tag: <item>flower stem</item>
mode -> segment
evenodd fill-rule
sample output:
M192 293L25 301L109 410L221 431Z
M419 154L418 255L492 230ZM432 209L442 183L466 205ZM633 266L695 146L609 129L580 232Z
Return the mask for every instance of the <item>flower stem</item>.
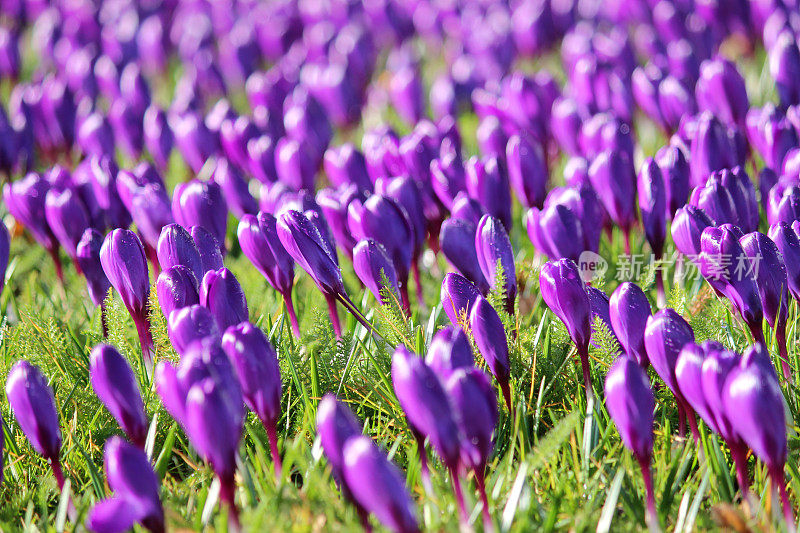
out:
M735 464L737 478L742 496L742 501L747 501L749 496L749 478L747 468L747 448L740 442L735 443L729 443L732 458Z
M786 337L786 323L784 319L778 322L775 332L779 350L779 354L781 361L784 377L789 384L793 382L791 370L789 363L789 358Z
M782 505L787 528L792 533L796 531L796 526L791 503L786 488L786 483L783 472L783 464L779 467L773 467L769 469L773 482L778 488Z
M459 477L455 468L449 468L450 473L452 480L454 493L459 509L460 523L466 529L469 520L469 516L464 499L463 493Z
M416 291L417 301L419 307L424 307L424 297L419 266L418 259L412 262L412 271L416 287Z
M421 470L421 476L426 492L432 493L432 487L427 457L425 449L424 437L419 432L412 428L412 433L417 444L418 454L420 458Z
M227 506L229 511L228 518L228 531L231 533L238 533L241 529L238 510L235 504L235 484L232 474L229 479L224 479L220 478L220 498Z
M336 306L336 298L333 296L327 295L325 296L328 306L329 310L329 314L331 322L335 335L337 339L341 338L341 327Z
M276 481L280 480L282 472L282 460L279 453L278 446L277 432L274 423L270 423L267 421L262 421L267 432L271 454L273 459Z
M408 291L408 279L405 283L401 284L400 289L401 298L403 310L406 316L408 317L411 315L410 308L410 301Z
M299 339L300 337L300 333L298 321L292 301L291 294L291 289L283 294L284 302L290 321L292 330L295 337Z
M58 279L62 286L64 285L64 279L62 263L61 262L58 251L58 247L59 246L55 245L48 248L48 252L54 264L56 274Z
M655 501L652 476L649 460L639 459L639 462L645 484L647 504L646 519L647 525L651 532L656 532L660 531L660 527L655 505Z
M101 311L101 317L102 333L104 338L107 338L109 333L108 326L108 320L106 307L104 302L100 305Z
M494 526L489 509L489 504L485 484L484 470L486 466L483 466L473 469L479 493L483 506L483 512L482 510L484 525L484 530L486 533L490 533L494 531Z
M57 459L50 459L51 469L57 482L57 485L60 491L63 492L65 483L66 482L60 463ZM68 494L69 499L67 513L70 520L74 522L77 516L77 511L71 498Z
M657 269L655 276L655 280L657 289L657 305L660 309L666 305L666 296L665 291L663 271L661 269Z
M590 366L588 348L588 344L583 346L577 346L578 351L581 361L584 382L586 391L587 403L590 398L593 398L594 394L592 386Z
M150 329L149 319L148 319L145 311L138 313L132 313L136 327L137 333L139 337L141 347L145 366L149 374L151 374L154 364L153 352L154 345L152 336Z

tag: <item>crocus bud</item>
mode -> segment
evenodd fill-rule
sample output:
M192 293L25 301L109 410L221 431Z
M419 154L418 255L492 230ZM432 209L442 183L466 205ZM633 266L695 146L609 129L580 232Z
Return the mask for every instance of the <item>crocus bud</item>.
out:
M451 218L458 219L462 219L470 222L475 225L476 228L482 216L486 214L482 205L476 199L469 197L465 192L459 192L454 201L451 210Z
M759 294L759 289L754 276L754 266L743 249L739 241L741 234L737 234L738 229L733 229L727 226L722 226L717 228L710 227L703 231L701 241L700 272L714 289L728 298L750 329L756 342L764 342L762 327L763 311Z
M572 98L559 97L553 105L550 120L550 126L551 132L561 148L568 154L575 156L581 153L579 142L581 126L584 120L576 103Z
M467 323L470 309L480 294L475 285L463 276L455 273L448 273L443 278L440 296L443 308L453 326L461 326Z
M63 486L64 480L60 465L59 455L62 441L59 425L59 419L52 390L45 377L38 368L25 360L19 360L11 369L6 380L6 394L9 404L20 427L36 452L43 456L50 464L59 486Z
M505 153L507 162L509 179L511 185L521 203L528 207L541 207L544 202L547 193L546 188L548 177L547 165L540 146L534 144L525 136L514 135L509 139Z
M223 267L223 260L221 250L222 245L210 231L201 226L193 226L188 228L200 256L203 272L204 273L210 270L217 270Z
M366 191L371 191L373 187L367 172L366 162L363 154L354 147L352 143L347 143L340 146L330 148L325 152L324 159L324 169L329 179L334 186L343 186L349 184L354 184L359 190Z
M663 248L666 237L666 189L662 173L654 159L650 158L645 161L639 173L637 187L639 204L645 235L656 257L660 258L663 252Z
M258 417L267 431L271 451L276 467L276 476L280 476L281 461L277 446L277 424L281 414L281 395L282 385L279 365L275 349L261 330L247 321L227 329L222 339L222 347L228 356L240 382L245 403Z
M400 176L389 179L378 179L375 184L377 193L395 201L404 211L413 233L413 240L414 248L412 256L412 265L415 265L416 261L420 255L425 238L427 221L425 215L423 200L423 195L420 184L408 176Z
M772 47L768 49L768 60L770 73L773 77L782 107L800 104L800 85L797 80L800 73L798 66L800 62L800 48L797 43L796 33L787 29L781 32L777 37Z
M472 306L469 316L470 327L477 347L495 378L497 379L509 412L513 412L512 408L509 383L510 377L510 367L508 346L505 328L496 311L484 297L478 296Z
M451 217L443 222L439 234L439 240L442 252L451 264L465 277L476 285L482 292L486 292L489 286L481 269L475 244L477 233L477 229L474 223L468 220Z
M729 60L719 57L712 60L707 60L702 63L700 69L700 76L695 89L695 93L700 109L710 111L729 126L743 126L746 114L749 108L749 103L744 79L739 72L735 64Z
M405 486L403 477L398 469L389 461L384 453L367 436L355 436L345 442L343 452L343 477L354 500L364 509L374 514L382 524L394 531L402 533L413 533L421 531L416 516L415 506Z
M353 268L359 278L370 290L378 301L384 304L388 303L380 292L385 288L395 295L396 301L400 302L400 294L398 278L394 265L384 247L379 243L371 239L365 239L358 242L353 252ZM384 285L384 276L389 286Z
M242 289L238 281L230 270L224 267L218 270L206 272L201 282L199 294L200 304L209 309L214 317L221 331L248 319L248 311L246 299Z
M316 196L316 200L322 213L326 220L336 243L352 259L353 249L357 241L353 236L348 225L348 210L350 203L357 200L363 203L367 198L365 193L357 188L355 184L347 184L335 190L328 188L320 190Z
M145 362L148 366L152 366L152 352L153 342L149 327L149 319L147 306L150 290L148 269L143 246L140 240L132 231L124 229L115 229L106 236L100 251L100 258L103 269L110 283L118 292L135 323L140 340Z
M611 296L609 302L609 312L612 329L621 346L628 356L633 358L645 369L649 363L644 342L644 337L647 321L651 314L650 304L645 294L639 286L630 282L625 282L620 285Z
M694 341L694 333L690 325L674 309L667 308L659 311L647 319L647 323L645 331L645 347L649 361L658 374L670 389L677 400L680 420L679 430L682 435L685 431L685 423L687 415L695 440L699 440L693 411L681 394L675 374L675 367L678 356L685 345Z
M139 389L131 367L125 359L113 346L102 344L93 349L90 358L90 380L95 393L118 422L129 439L140 448L144 448L148 430L148 423Z
M76 247L84 232L89 226L89 219L84 204L73 190L67 189L59 191L52 189L47 194L45 205L45 216L49 227L69 256L77 263L75 253Z
M684 346L677 358L675 369L676 381L682 395L688 403L713 431L721 433L714 401L715 391L709 389L710 394L706 394L704 387L704 377L708 388L711 384L712 370L704 363L708 359L715 359L718 365L722 360L719 353L725 351L724 346L715 341L706 341L701 344L689 343ZM722 436L727 439L727 432ZM708 369L704 376L704 368Z
M650 467L653 445L653 431L655 400L646 373L634 359L626 356L619 356L607 374L605 382L605 391L606 407L620 434L622 441L632 452L639 463L644 477L647 494L648 521L657 525L657 520Z
M476 199L483 205L487 212L501 221L506 228L510 228L512 223L511 216L511 201L508 177L496 158L489 158L482 161L474 157L467 162L466 187L470 196Z
M104 449L105 469L109 486L114 494L94 505L89 513L86 523L86 528L94 532L126 531L132 529L135 523L140 523L144 528L154 532L165 530L165 517L160 499L158 479L146 454L138 448L127 443L121 438L115 436L108 439Z
M784 398L772 366L758 362L756 352L750 350L743 357L739 366L733 369L726 380L722 397L725 410L734 430L766 465L775 485L779 487L787 524L791 527L794 523L791 504L786 493L783 471L788 452L784 408Z
M160 234L157 245L157 253L159 264L162 270L166 270L177 265L182 265L188 268L199 281L205 273L203 269L199 253L192 237L187 230L178 224L172 223L163 227Z
M417 441L420 458L423 463L423 476L428 477L424 446L426 437L451 473L456 492L460 490L458 478L456 471L458 467L460 448L458 428L446 393L439 379L420 357L401 346L395 350L392 361L392 381L395 393L408 421L410 427Z
M775 243L783 259L788 278L788 286L789 290L796 300L800 297L800 239L794 229L795 225L790 226L788 223L781 222L770 227L769 234L770 239ZM794 223L800 225L800 223Z
M400 117L408 123L413 124L419 121L422 117L424 113L424 95L421 77L415 68L411 67L405 67L400 69L391 76L389 84L389 92L392 102Z
M686 256L698 257L701 252L701 237L703 232L706 228L714 226L714 222L706 213L703 209L690 205L686 205L676 211L674 219L671 226L671 233L677 249Z
M590 181L603 205L613 221L622 228L626 235L626 250L629 250L629 240L628 235L636 219L635 208L636 178L632 162L625 152L616 152L606 151L597 156L590 166L589 173Z
M509 315L513 315L517 291L516 275L513 250L507 232L499 220L489 215L484 215L479 222L475 236L475 245L479 265L485 279L492 288L498 289L501 287L496 287L498 261L504 273L504 286L506 309Z
M220 246L220 250L224 253L228 210L221 188L216 182L202 182L197 179L190 182L177 185L173 193L172 208L173 215L178 223L186 228L197 225L205 228L216 238Z
M316 425L322 448L332 467L338 482L342 480L342 473L344 465L343 448L348 439L361 435L361 425L352 412L345 404L337 400L333 393L327 393L320 401L317 408Z
M171 342L176 352L181 355L185 355L193 343L207 339L218 341L221 337L221 332L214 317L206 307L197 304L174 309L167 317L168 334Z
M246 214L256 214L258 211L258 204L249 191L248 187L248 183L240 171L225 159L218 159L213 171L213 180L220 187L226 203L230 211L235 217L240 218Z
M668 219L672 219L676 211L685 205L689 195L690 185L690 168L685 156L679 147L672 146L666 146L657 151L656 162L661 172L665 189L665 214Z
M668 75L660 81L658 89L658 104L660 113L664 126L668 132L674 132L679 126L682 117L696 114L697 110L697 105L694 96L691 92L691 88L687 87L680 79L672 75Z
M740 132L725 126L717 117L709 112L704 112L699 115L696 124L696 130L691 140L690 155L689 159L693 186L702 186L712 172L723 169L729 169L744 163L746 153L744 140Z
M99 306L103 304L111 285L103 269L100 258L100 252L103 242L103 236L96 230L91 228L87 228L76 247L76 260L79 267L87 282L87 286L90 298L95 306Z
M592 395L591 379L588 355L588 347L591 335L591 305L578 269L574 262L569 259L562 259L556 262L551 261L542 266L540 273L540 290L543 299L552 312L563 322L580 355L582 364L584 381L586 386L587 396Z
M183 265L175 265L162 271L157 278L156 289L159 303L165 317L169 317L172 311L193 305L199 304L199 291L197 278L189 268Z
M463 329L455 326L448 326L439 330L434 336L427 352L425 362L442 380L448 380L455 371L462 368L470 368L474 366L474 360L471 346L466 334Z
M174 138L165 113L158 106L152 105L145 111L143 125L144 143L148 151L156 164L162 171L166 169L174 144Z

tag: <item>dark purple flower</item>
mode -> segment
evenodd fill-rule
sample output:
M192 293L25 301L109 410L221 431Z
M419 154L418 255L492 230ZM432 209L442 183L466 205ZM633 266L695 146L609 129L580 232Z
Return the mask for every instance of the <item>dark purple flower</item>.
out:
M678 209L675 214L671 227L671 232L673 240L677 249L685 255L695 258L699 257L701 251L701 237L703 232L706 228L714 226L714 221L708 216L704 210L692 205L687 205Z
M111 285L103 269L100 258L100 250L103 243L103 236L96 230L91 228L87 228L77 245L75 254L77 263L82 273L86 279L89 295L94 305L99 306L103 304Z
M460 153L450 140L446 139L442 143L439 157L431 161L430 168L432 179L431 184L435 193L438 198L446 208L450 209L457 194L462 191L467 191L466 180L466 173Z
M499 219L506 228L510 228L512 221L510 191L508 177L496 158L489 158L483 161L473 157L467 162L466 187L470 196L478 200L484 207L487 213Z
M658 518L656 512L650 467L653 445L653 431L655 399L646 373L633 358L623 355L618 357L607 374L605 382L605 393L606 407L620 434L622 441L632 452L639 463L644 477L647 494L647 521L657 528Z
M146 366L152 366L152 354L153 342L149 327L149 318L147 306L150 290L148 269L143 246L136 234L129 230L123 229L116 229L106 235L100 251L100 258L103 269L110 283L117 291L135 323L139 337Z
M503 289L505 293L506 309L509 315L513 315L517 291L517 284L513 250L507 233L500 221L489 215L484 215L480 220L475 235L475 245L479 265L485 279L492 288L498 289L501 287L496 287L498 262L504 273L504 285Z
M354 184L359 190L366 191L372 191L372 183L367 172L366 162L363 154L351 143L347 143L337 147L328 149L324 155L324 170L329 179L334 186L339 187L349 184Z
M439 239L441 249L448 261L465 277L476 285L482 292L486 292L489 286L481 270L475 243L477 235L477 227L472 221L451 217L443 222L440 230Z
M136 379L130 366L123 356L113 346L102 344L93 349L90 358L90 380L95 393L118 422L129 439L140 448L144 448L148 430L148 423L141 396Z
M200 256L202 267L204 273L210 270L217 270L223 267L223 260L221 250L221 245L215 236L209 230L202 226L197 225L188 228Z
M231 326L238 324L248 319L248 311L246 299L240 284L230 270L223 268L206 272L201 282L199 294L200 304L209 309L214 317L221 331Z
M166 270L173 266L182 265L186 267L193 273L197 280L201 279L205 272L203 268L199 253L192 237L186 229L179 224L173 223L163 227L160 234L157 245L157 252L159 264L162 270Z
M384 247L376 241L371 239L363 239L355 246L353 254L353 268L358 277L373 294L378 301L385 304L386 302L381 292L385 286L394 295L399 303L401 298L398 279L394 265ZM384 275L388 282L388 286L384 285L383 279Z
M89 514L85 524L87 529L96 533L108 533L132 529L135 523L139 523L147 530L157 533L165 531L165 517L160 499L158 479L146 454L140 449L127 443L123 439L114 436L107 440L104 450L105 468L109 486L114 492L113 496L102 500L94 505Z
M791 527L794 523L792 507L787 495L783 471L788 452L783 394L772 366L759 363L756 351L750 350L743 357L739 366L733 369L725 382L723 396L724 408L734 430L766 465L775 485L779 487L787 524Z
M724 225L716 228L712 227L703 230L701 241L700 272L714 289L728 298L749 328L756 342L764 342L762 326L763 314L758 285L754 274L756 265L748 256L739 241L742 236L740 230Z
M456 219L463 219L477 226L482 217L486 214L481 204L475 199L470 197L463 191L456 196L451 209L451 218Z
M657 151L656 162L661 171L665 190L665 214L668 219L672 219L678 209L685 205L690 191L690 167L682 150L674 146L666 146Z
M746 114L749 108L749 103L744 79L733 62L720 57L703 61L700 68L700 77L695 88L695 93L700 109L710 111L729 126L736 126L743 127Z
M345 404L341 402L331 393L326 393L320 401L317 408L316 423L318 433L323 451L332 467L338 481L343 481L342 473L344 466L344 459L343 454L344 444L351 438L361 435L362 430L361 425L352 412Z
M227 329L222 339L222 347L228 356L240 382L245 403L259 418L267 432L276 472L276 477L280 477L281 461L277 445L277 424L281 414L281 397L282 385L279 365L275 349L261 330L246 321Z
M161 184L148 183L143 186L135 189L132 194L130 201L130 212L133 220L146 245L152 259L152 253L157 247L162 228L175 221L170 208L169 199L165 189Z
M470 368L474 366L474 359L469 340L463 329L455 326L446 326L438 331L434 336L426 355L425 362L442 380L448 380L455 371L462 368Z
M509 411L513 413L509 386L510 372L509 351L505 328L497 312L485 298L478 296L473 304L469 313L469 324L478 350L486 362L490 370L497 380Z
M463 276L455 273L448 273L443 278L440 297L443 308L453 326L462 326L467 323L469 316L469 312L480 293L473 283Z
M407 176L399 176L390 179L384 178L375 181L375 192L380 195L393 200L404 210L407 219L413 231L413 239L414 247L412 261L412 266L416 266L416 260L421 253L426 233L426 226L427 222L424 209L423 194L420 183Z
M196 277L192 270L180 263L162 270L157 279L156 288L159 303L165 317L169 318L173 310L199 304L199 285Z
M353 250L357 241L353 236L348 225L348 209L351 202L357 200L363 203L367 197L355 184L347 184L335 190L328 188L320 190L317 194L316 199L319 209L326 220L336 242L347 255L352 258Z
M405 486L403 477L398 469L389 461L384 453L367 436L354 436L345 441L343 451L343 477L353 498L363 509L374 514L380 522L390 529L402 533L416 533L420 531L416 516L414 503Z
M636 219L635 209L636 195L636 177L631 159L623 152L605 151L597 156L592 163L589 170L590 181L603 205L611 218L625 233L626 251L629 247L629 234Z
M37 367L25 360L19 360L11 369L6 380L6 395L11 409L20 427L34 449L49 462L60 489L64 483L59 457L62 441L57 410L53 393L45 377Z
M175 144L188 165L195 174L199 173L206 161L218 151L217 141L202 119L195 113L190 111L181 115L175 114L168 115L168 125L174 136Z
M644 337L647 321L651 314L650 304L645 294L639 286L630 282L625 282L620 285L611 296L609 302L609 312L612 329L621 346L629 356L633 358L645 369L649 363L644 342Z
M284 137L277 142L275 150L275 166L278 179L291 189L297 191L304 190L313 191L315 187L315 181L316 163L308 154L314 150L308 143Z
M770 239L775 243L782 257L787 273L789 290L796 300L800 297L800 239L794 228L800 226L800 222L796 222L791 225L781 222L770 227L769 234Z
M179 184L174 188L172 204L172 212L177 222L186 228L194 226L201 226L208 230L217 240L220 246L220 250L224 253L228 210L221 188L216 182L203 182L196 179L191 182Z
M408 123L413 124L419 121L422 117L424 113L424 95L421 77L416 69L412 67L406 67L400 69L392 74L389 81L389 91L394 107L400 117Z
M689 323L673 309L667 308L659 311L647 319L647 323L645 331L645 347L649 361L655 370L672 392L678 402L679 420L680 424L679 431L682 435L685 431L685 423L687 416L695 441L699 440L694 413L681 394L675 373L675 367L678 356L685 345L694 342L694 333Z
M255 215L258 211L258 204L249 191L247 182L241 172L226 159L222 158L217 161L213 171L213 180L219 186L221 190L228 208L236 217L241 219L246 214Z
M592 396L591 377L588 356L588 347L591 335L591 307L589 298L577 267L571 259L560 259L562 260L548 262L540 269L540 289L543 300L553 313L563 322L581 357L583 373L587 396Z
M744 138L740 132L724 125L718 118L709 112L703 112L697 117L696 128L690 143L690 163L693 186L702 186L712 172L723 169L730 169L744 164L746 155Z
M572 98L559 97L555 102L552 108L550 123L550 127L551 133L561 147L567 154L575 156L581 154L581 149L579 145L581 126L584 120L576 103Z
M800 84L797 80L800 76L800 47L797 43L797 32L785 29L776 37L773 45L766 50L770 73L774 81L782 107L800 104Z
M541 147L533 143L525 136L514 135L509 139L505 152L508 170L509 181L518 199L527 207L541 207L544 202L547 193L546 188L548 180L548 172L546 160Z
M184 307L175 308L167 317L168 334L171 342L176 352L181 355L185 355L194 343L208 339L219 341L222 334L213 315L207 308L199 304L192 304Z
M674 75L668 75L660 81L658 89L658 104L661 117L663 124L667 131L674 132L678 127L683 116L694 115L697 111L697 104L690 87L687 87L684 82Z

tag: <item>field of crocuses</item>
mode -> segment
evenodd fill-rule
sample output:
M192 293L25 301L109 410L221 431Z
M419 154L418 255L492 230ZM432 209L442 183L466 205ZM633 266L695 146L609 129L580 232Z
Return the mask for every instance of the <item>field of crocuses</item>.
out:
M800 4L789 0L0 0L0 374L3 378L0 528L4 531L485 531L796 531L800 497L800 330Z

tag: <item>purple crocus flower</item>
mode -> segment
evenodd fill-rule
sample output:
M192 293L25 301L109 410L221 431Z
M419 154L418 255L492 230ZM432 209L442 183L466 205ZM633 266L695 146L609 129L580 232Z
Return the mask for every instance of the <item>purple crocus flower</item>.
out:
M267 431L271 453L274 461L276 478L280 478L281 468L281 458L278 450L277 431L277 424L281 414L281 397L282 385L279 365L275 349L261 330L247 321L227 329L222 339L222 347L228 356L240 382L245 403L258 417Z
M797 300L800 298L800 239L795 228L800 228L800 222L796 222L791 225L781 222L770 227L769 234L770 239L775 243L783 259L788 278L788 288L793 297Z
M102 267L110 283L117 291L135 323L141 346L145 363L148 368L152 368L153 360L153 342L149 326L149 318L147 306L150 290L148 269L143 246L136 234L129 230L123 229L115 229L106 236L100 251L100 259Z
M220 330L225 330L229 327L240 323L248 319L248 310L245 295L238 281L231 271L224 267L223 268L206 272L200 284L199 296L200 304L210 310Z
M746 154L744 138L740 132L725 126L718 118L709 112L703 112L696 119L696 130L690 142L690 155L689 159L693 186L701 186L712 172L723 169L729 169L744 164Z
M87 282L88 291L90 298L95 306L102 306L111 285L104 271L100 259L100 250L103 243L103 236L96 230L92 228L87 228L84 232L76 248L76 261Z
M97 533L108 533L129 530L137 523L152 533L161 533L166 530L164 512L160 499L158 479L146 454L140 449L127 443L119 437L114 436L107 440L104 450L105 468L109 486L114 492L113 496L100 501L91 509L85 525L88 530Z
M204 273L210 270L217 270L223 267L223 259L221 250L223 246L211 232L204 227L197 225L188 228L200 256L203 272Z
M457 471L459 462L460 446L459 432L451 406L441 382L432 369L427 366L422 358L400 346L395 351L392 361L392 381L395 393L407 419L412 432L416 440L422 465L422 473L428 485L429 476L423 441L427 438L449 471L453 481L454 489L462 515L462 520L466 520L466 510L463 505L460 482Z
M607 374L605 382L605 396L608 412L618 429L623 442L632 452L641 468L647 493L647 520L652 528L658 529L658 517L656 512L651 470L650 465L653 446L653 431L655 400L647 375L634 358L623 355L618 357Z
M25 360L19 360L11 369L6 380L6 394L9 404L20 427L34 449L49 462L60 489L63 487L65 481L61 468L59 457L62 441L59 425L59 419L53 393L45 377L37 367Z
M408 277L412 261L414 249L414 230L405 211L397 202L388 197L375 194L369 197L365 202L355 201L351 202L348 208L348 226L353 236L359 240L371 238L382 244L393 261L398 278L404 309L409 310L408 289Z
M156 288L159 304L163 312L165 317L170 317L172 311L193 305L199 304L199 286L198 281L193 271L186 266L178 264L162 270L157 279Z
M625 152L605 151L598 155L591 164L589 171L590 181L603 205L611 218L623 231L625 235L625 246L626 254L630 254L630 232L636 220L635 213L635 206L636 178L632 162Z
M456 369L446 382L445 389L450 398L457 423L463 436L461 442L461 462L473 470L483 504L484 522L487 530L492 523L485 486L485 468L493 447L492 437L498 418L496 397L489 380L484 372L474 367Z
M513 135L508 142L505 153L508 169L509 181L518 199L527 207L541 207L547 194L546 189L548 178L548 172L546 160L541 147L533 143L525 136Z
M647 321L651 314L650 303L642 289L636 284L629 282L624 282L612 294L609 301L609 316L612 329L621 346L627 355L635 359L645 370L649 364L644 342L644 337Z
M333 185L339 187L349 184L355 185L359 190L366 191L371 191L373 187L372 183L367 172L366 162L363 154L351 143L347 143L334 148L330 148L325 152L324 159L324 170Z
M240 219L246 214L256 214L258 211L258 204L249 191L247 182L241 172L226 159L218 159L213 171L213 180L220 187L226 203L229 209L234 216Z
M689 164L682 150L675 146L666 146L657 151L656 162L661 172L665 190L665 214L668 219L672 219L678 209L685 205L690 191L690 169Z
M542 266L540 273L540 289L542 297L549 308L564 324L575 345L581 360L587 397L593 396L589 360L588 348L591 335L591 307L588 295L578 269L574 262L569 259L562 259L556 262L551 261Z
M353 258L353 268L359 278L370 290L379 302L386 304L385 297L380 293L385 286L394 296L399 304L401 298L398 278L394 265L384 247L379 243L371 239L365 239L358 242L354 249ZM388 286L384 285L384 275L388 282Z
M203 269L199 253L192 237L187 230L178 224L172 223L167 225L162 228L157 245L157 254L160 267L163 271L177 265L182 265L188 268L199 281L205 273Z
M10 240L11 238L5 223L0 222L0 295L5 287L5 278L9 261L10 247ZM79 258L80 254L78 254Z
M196 179L191 182L177 185L173 193L172 208L173 215L178 223L187 228L197 225L205 228L216 238L224 255L228 212L227 205L223 196L221 187L216 182L203 182Z
M497 380L510 413L513 413L509 382L510 378L510 372L509 351L505 328L497 312L485 298L478 296L473 304L469 314L470 327L478 350L486 362L490 370Z
M699 436L693 410L681 393L675 374L675 367L678 356L685 345L694 341L694 333L690 325L673 309L667 308L659 311L647 319L644 339L646 352L650 363L675 396L678 405L679 423L679 434L684 435L687 417L695 440L699 443Z
M380 522L390 529L399 533L417 533L421 531L417 521L414 503L405 486L403 477L397 467L392 464L381 450L367 436L353 436L345 442L343 452L343 476L352 497L363 509L374 514Z
M788 352L786 344L786 324L788 317L789 294L788 287L787 268L777 246L768 236L758 232L752 232L739 239L742 248L753 266L752 278L755 282L761 302L764 316L775 333L786 379L790 378L790 370L788 362Z
M431 161L430 168L432 180L431 185L437 197L446 208L450 209L456 196L459 192L466 191L466 173L460 152L450 139L443 139L439 157Z
M146 252L155 270L159 270L156 251L162 228L167 225L174 222L173 216L170 209L169 199L165 189L161 184L153 183L149 183L135 189L132 193L130 201L130 213L138 231L142 238Z
M662 259L664 245L666 238L666 188L662 173L654 159L648 158L644 163L639 173L637 185L638 199L642 222L647 240L657 261ZM658 269L656 273L656 280L659 305L663 305L666 301L663 279L663 269Z
M701 246L701 237L705 229L714 226L714 221L708 216L704 210L692 205L687 205L680 208L676 211L671 227L671 234L676 247L681 253L692 258L698 258L702 251Z
M299 328L291 298L291 293L294 281L294 261L284 248L278 237L275 217L267 213L259 212L257 216L247 215L242 217L237 230L238 239L243 252L274 289L278 291L283 297L295 336L299 338Z
M474 157L467 162L466 187L470 196L476 199L483 205L487 212L501 221L506 228L510 228L512 223L510 190L507 174L501 166L497 158L491 157L482 161Z
M426 355L425 362L443 381L447 381L456 370L464 368L468 369L474 367L474 359L469 340L463 329L455 326L448 326L439 330L434 336Z
M357 241L353 236L348 225L348 210L350 203L357 200L363 203L367 198L366 194L354 184L346 184L335 190L328 188L320 190L316 196L316 201L322 214L325 218L335 241L342 250L352 259L353 250Z
M289 255L310 275L327 300L332 326L337 337L341 337L341 328L335 304L338 299L368 330L373 329L352 302L346 293L339 266L333 258L317 227L301 212L294 210L288 210L279 216L276 226L278 237Z
M167 117L163 110L153 104L144 112L143 123L143 128L144 144L158 167L162 171L166 170L174 144L174 137L168 122Z
M214 317L207 308L199 304L193 304L185 307L173 309L167 317L168 334L175 351L180 355L185 355L194 343L208 338L218 342L221 338L221 332Z
M46 222L45 209L46 197L51 185L41 175L34 173L29 173L23 179L8 183L4 186L3 195L5 203L9 211L19 223L26 227L36 240L41 245L47 250L54 263L58 278L63 284L63 276L61 262L58 256L58 241Z
M729 126L743 128L746 114L749 108L749 103L744 79L733 62L718 56L712 60L707 60L702 63L700 69L700 77L697 82L695 93L700 109L710 111Z
M478 257L478 251L475 245L477 234L477 227L471 220L451 217L442 223L439 235L439 241L442 252L455 269L461 274L476 285L484 293L488 291L489 286L481 269Z
M453 326L462 326L468 323L469 313L473 305L480 293L474 284L460 274L452 273L447 273L443 278L440 296L443 308Z
M766 465L774 484L779 488L785 517L788 528L795 524L791 504L786 491L786 484L783 471L788 452L784 408L784 398L774 370L769 364L759 361L760 352L751 349L744 355L739 366L733 369L725 382L722 398L725 411L735 431L753 451Z
M763 310L759 294L759 288L753 273L755 266L742 247L739 241L743 236L738 228L727 225L719 227L711 227L704 230L701 237L700 272L717 292L727 297L749 328L756 342L764 342L762 326Z
M76 193L71 189L67 188L62 190L50 189L47 194L45 204L45 216L48 225L58 241L77 266L76 253L77 245L85 231L89 226L89 218L85 206Z
M129 440L140 448L144 448L148 430L148 423L139 389L131 367L122 355L112 345L100 344L93 349L90 358L90 380L95 393L121 426Z
M239 530L238 512L234 503L236 458L243 426L244 415L243 400L240 387L230 363L217 341L194 344L181 360L180 366L176 369L170 363L160 362L156 369L155 376L156 389L168 411L182 426L194 447L211 465L220 481L220 497L229 507L230 528Z
M514 308L517 292L517 284L513 250L507 232L499 220L489 215L484 215L480 220L475 235L475 245L479 265L485 279L492 288L500 289L496 287L498 262L504 273L504 287L506 310L509 315L514 315Z

